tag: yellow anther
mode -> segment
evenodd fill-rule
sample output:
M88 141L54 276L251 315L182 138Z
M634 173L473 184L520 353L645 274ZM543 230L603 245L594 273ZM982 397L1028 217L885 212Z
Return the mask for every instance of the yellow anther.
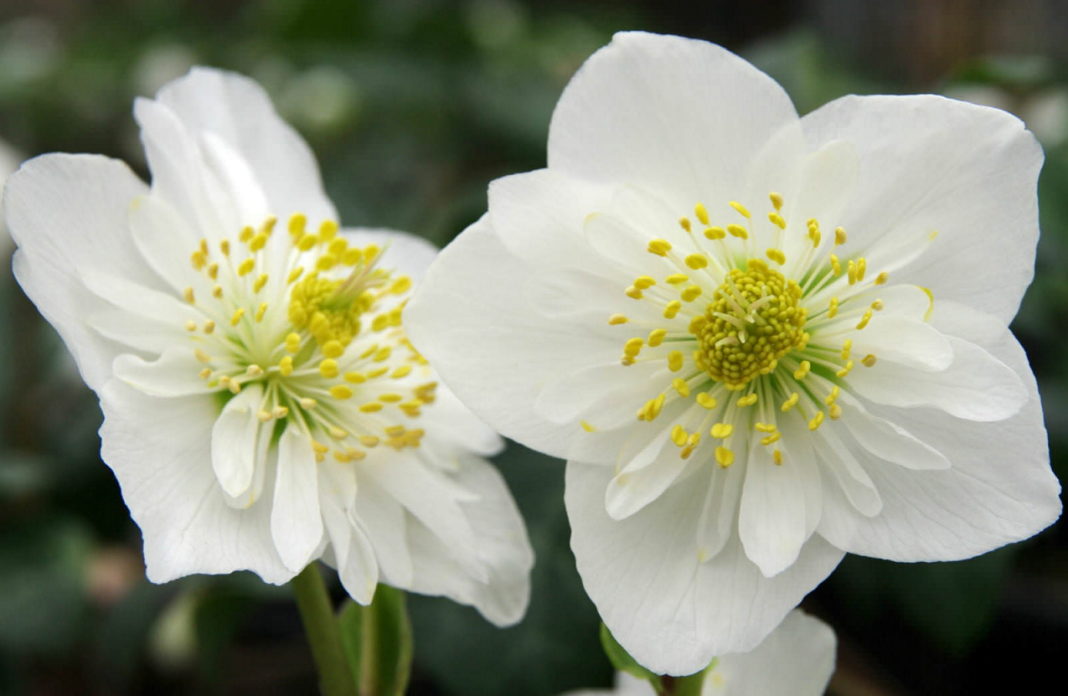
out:
M689 277L685 274L679 273L669 275L665 278L665 282L672 285L678 285L689 281Z
M849 360L842 369L839 370L835 373L837 377L842 378L848 375L854 366L854 362L851 360Z
M242 386L237 380L230 380L226 385L230 392L236 395L241 392Z
M872 309L867 309L861 319L858 323L855 328L860 330L866 327L870 321L873 315Z
M245 313L245 308L242 307L235 310L232 315L230 321L231 326L236 326L241 320Z
M875 365L877 360L875 354L866 354L861 360L862 364L867 367L871 367Z
M770 248L766 250L766 256L780 265L785 265L786 259L784 252L778 249L774 248Z
M368 448L373 448L377 446L380 442L380 438L376 436L368 434L365 434L358 437L358 439L362 445Z
M733 424L719 422L713 425L710 431L711 437L718 439L725 439L731 436L733 432Z
M387 360L391 357L392 351L392 347L388 346L384 346L376 351L373 357L373 362L383 362Z
M625 290L625 294L633 299L641 299L643 296L642 291L638 288L634 286L627 286L629 287Z
M287 354L286 356L282 357L278 364L279 372L283 377L288 376L293 373L293 358Z
M840 276L842 272L841 264L839 258L834 254L830 254L829 258L833 273L836 276Z
M702 392L696 395L696 400L698 404L707 409L714 409L717 405L717 400L708 393L706 392Z
M775 211L781 211L784 203L784 199L782 195L776 192L770 192L769 195L769 199Z
M270 421L273 417L269 411L261 410L256 413L257 419L261 422L265 422Z
M856 264L854 260L849 260L847 274L848 282L851 286L857 282L857 271Z
M836 403L831 403L828 408L828 413L829 417L833 420L839 419L842 413L842 409L840 405Z
M683 365L683 354L679 351L671 351L668 356L668 366L671 371L676 372L682 369Z
M777 465L781 466L783 463L783 456L781 450L775 449L772 454L773 458L773 462Z
M835 403L840 394L840 386L834 385L824 400L824 403L829 406Z
M199 378L205 379L209 378L213 373L211 369L206 367L201 370L198 374Z
M792 392L790 396L782 403L781 408L781 412L787 412L797 404L800 398L799 392Z
M315 399L307 397L302 397L297 400L303 409L309 410L317 407L318 403Z
M846 339L843 343L841 350L841 358L846 361L850 356L853 343L851 339Z
M674 444L679 447L683 447L686 443L689 437L689 433L680 425L676 423L671 432L671 438Z
M823 422L825 417L824 411L817 411L813 418L808 422L808 427L810 431L816 431Z
M253 377L257 377L263 374L264 371L262 367L257 364L250 364L246 369L246 375Z
M329 340L321 346L321 350L324 356L328 358L336 358L341 356L344 351L344 346L338 340Z
M191 320L187 320L184 325L186 330L192 332L197 329L197 325L195 321Z
M736 404L740 407L746 407L754 405L758 400L758 395L756 392L752 392L745 396L738 399Z
M773 444L781 439L781 433L775 431L761 439L761 444L767 446Z
M335 398L341 400L349 399L353 396L353 392L347 385L334 385L329 390L330 394Z
M288 353L297 353L301 344L301 338L299 334L292 332L285 337L285 346Z
M688 234L692 232L692 224L690 220L685 217L681 217L678 222L681 228L685 230Z
M363 252L358 248L352 247L345 250L340 257L343 263L348 266L354 266L360 263L363 258Z
M718 446L715 451L715 458L720 467L727 468L734 462L734 455L733 451L723 446Z
M663 313L663 317L670 319L674 318L680 310L682 305L679 300L673 300L666 304Z
M331 379L337 377L339 373L339 368L336 361L330 358L322 360L319 364L319 373L325 378Z
M289 273L287 277L287 284L291 284L295 282L303 274L304 268L300 266L298 266Z
M195 295L194 290L190 287L188 287L183 290L183 298L187 303L191 304L195 304Z
M672 246L667 240L661 239L654 239L649 242L647 250L651 253L661 256L666 256L669 251L671 250Z
M254 229L250 226L243 227L238 236L238 237L241 242L248 242L252 238L254 234Z
M402 365L393 369L389 376L394 379L399 379L405 377L409 375L413 369L411 365Z
M249 248L253 253L264 248L268 240L268 235L261 233L253 236L249 242Z
M695 336L700 334L703 329L708 325L708 319L703 315L696 315L691 318L688 327L689 332Z
M389 366L382 366L369 370L366 374L367 379L375 379L383 375L389 371Z
M222 298L223 294L223 289L219 284L214 285L212 290L212 294L214 298L218 299Z
M680 292L681 299L686 302L691 302L702 294L702 289L696 285L691 285Z
M845 230L841 227L835 227L835 245L838 246L845 244L847 240L847 235Z
M739 225L735 224L729 224L727 227L727 232L731 235L737 238L744 239L748 239L748 231L743 227Z
M321 230L320 237L324 239L330 239L327 249L328 253L340 259L342 259L348 248L348 242L343 238L330 238L334 235L324 236Z
M319 239L314 235L304 234L296 239L295 245L298 250L305 252L309 251L317 245Z
M862 257L859 257L856 262L856 276L857 282L861 282L864 278L866 273L866 258Z
M339 228L338 222L331 220L326 220L320 224L319 231L319 236L324 240L332 240L337 235Z
M411 289L412 285L412 281L410 277L406 276L398 276L390 286L390 292L399 295L403 294Z
M708 258L702 254L695 253L687 256L685 259L685 264L692 269L700 269L708 266Z
M639 276L634 281L633 286L641 290L647 289L655 285L656 283L655 279L649 276Z
M839 306L839 301L838 297L831 297L828 308L827 317L832 318L837 314Z
M367 378L361 373L353 371L347 372L342 375L347 382L358 384L363 383L367 381Z
M768 218L770 222L780 229L785 231L787 224L784 218L777 212L773 212L768 214Z
M672 386L680 396L685 397L689 396L690 390L688 383L683 378L674 378L672 382Z
M639 337L628 339L624 345L624 354L632 358L638 355L644 344L644 340Z
M661 345L667 333L666 329L653 329L648 335L647 342L650 347L655 347Z
M380 402L387 403L398 403L403 400L404 397L400 394L394 393L385 393L378 396Z
M218 263L212 263L208 265L207 271L208 275L212 280L216 280L218 276L219 267Z
M758 422L754 424L754 429L760 432L769 433L773 433L777 431L776 425L768 423Z
M255 266L255 260L251 258L247 258L238 265L237 271L239 276L244 276L251 272Z
M304 232L307 222L307 218L304 214L298 213L291 216L288 221L287 226L289 234L298 239Z
M261 322L267 311L268 307L268 303L260 303L255 313L255 322Z
M876 311L880 311L884 309L885 306L882 300L877 299L870 304L871 308Z
M793 376L796 380L802 380L810 371L811 367L811 363L805 359L801 363L798 369L794 371Z
M225 256L229 256L231 249L231 245L229 239L224 239L219 243L221 253Z
M721 240L725 238L727 233L722 227L711 227L704 230L704 236L710 240Z
M337 257L327 253L322 255L316 259L315 269L325 271L330 269L337 265L338 261Z
M344 439L348 436L348 432L341 428L336 426L330 426L327 430L330 437L336 440Z
M873 281L875 285L881 285L886 283L889 277L889 273L884 271L879 273Z
M746 218L751 218L751 215L747 208L740 203L736 201L729 201L729 205L736 211L741 215Z
M201 349L197 348L194 351L195 358L200 362L205 363L211 363L211 357Z
M588 433L592 433L596 431L596 427L592 425L592 424L585 420L581 420L580 424L584 431Z
M207 262L207 256L202 251L198 250L194 252L190 256L191 263L195 270L199 270L203 269Z
M253 286L253 291L256 293L260 292L267 283L269 279L268 274L262 274L258 276Z
M694 212L699 221L704 225L709 225L709 218L707 210L705 206L701 203L697 203L694 208Z
M399 425L392 425L385 428L384 430L387 435L391 437L398 437L404 435L406 431L406 427Z

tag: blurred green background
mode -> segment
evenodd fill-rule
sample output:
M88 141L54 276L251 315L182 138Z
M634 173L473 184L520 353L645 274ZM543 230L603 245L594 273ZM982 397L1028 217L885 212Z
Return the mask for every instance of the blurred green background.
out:
M785 85L802 114L844 93L936 92L1006 108L1021 116L1044 143L1047 158L1040 185L1042 233L1036 278L1014 327L1030 355L1043 393L1054 465L1062 479L1068 465L1068 273L1068 3L1057 1L928 0L749 2L737 0L614 2L564 2L387 0L351 1L1 0L0 5L0 141L0 162L50 151L98 152L125 159L144 174L144 164L130 105L198 62L238 70L258 79L317 152L327 188L347 224L410 229L442 246L484 210L486 184L495 177L543 166L548 122L554 104L572 72L617 29L641 29L711 39L741 53ZM139 539L109 471L98 459L99 410L51 329L41 321L7 273L0 272L0 649L0 694L291 694L314 692L315 677L287 589L265 586L250 574L189 578L160 587L144 581ZM903 566L851 557L804 604L838 631L840 661L831 692L840 695L1032 693L1045 677L1061 683L1061 648L1068 643L1068 561L1063 524L1033 539L969 562ZM417 651L412 693L548 695L572 688L610 684L611 671L597 644L597 615L581 589L568 546L561 464L513 445L498 459L527 520L537 555L530 612L519 627L496 630L470 610L443 600L411 597Z

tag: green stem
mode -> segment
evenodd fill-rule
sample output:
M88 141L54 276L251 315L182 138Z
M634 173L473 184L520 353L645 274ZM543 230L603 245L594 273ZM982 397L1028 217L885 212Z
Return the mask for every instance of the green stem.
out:
M325 696L357 696L353 675L347 662L341 640L341 635L327 591L317 564L313 562L292 580L291 584L301 615L308 643L319 672L321 693Z
M700 696L703 682L707 669L702 671L688 676L680 677L662 676L659 696Z

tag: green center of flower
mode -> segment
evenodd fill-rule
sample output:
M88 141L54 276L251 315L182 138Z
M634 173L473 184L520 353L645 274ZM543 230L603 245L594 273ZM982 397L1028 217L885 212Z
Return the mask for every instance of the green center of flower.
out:
M807 311L799 305L802 293L798 284L772 269L759 259L749 259L746 270L731 269L717 290L705 312L704 322L696 322L695 335L700 343L694 361L713 379L724 384L728 390L740 390L756 376L773 372L780 358L796 348L803 348L809 336L803 330Z

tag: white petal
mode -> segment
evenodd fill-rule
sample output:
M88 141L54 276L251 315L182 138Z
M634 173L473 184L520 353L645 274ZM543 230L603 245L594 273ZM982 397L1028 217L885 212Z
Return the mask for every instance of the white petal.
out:
M918 439L903 428L891 422L868 413L861 405L843 393L840 401L844 407L841 421L863 449L880 458L909 469L923 470L944 469L949 467L950 463L943 454Z
M349 544L345 562L339 568L339 576L343 586L350 596L359 603L366 605L371 603L379 578L379 568L374 549L364 530L358 525L352 525L350 529Z
M148 287L118 275L93 269L84 269L78 273L84 286L99 298L132 315L131 320L145 320L157 323L171 322L177 332L189 320L195 321L203 317L200 312L174 295Z
M604 505L609 516L617 520L625 519L654 501L681 476L689 461L681 457L679 449L667 438L668 431L664 430L663 434L655 439L643 452L648 452L652 459L648 464L644 464L641 456L627 464L621 472L612 478L605 491ZM636 467L636 463L642 466Z
M852 349L857 356L872 354L879 360L887 360L912 368L930 371L939 371L947 369L953 361L954 355L950 340L930 325L924 322L891 314L875 316L863 330L850 332L849 336L853 342Z
M481 455L492 456L499 453L504 447L502 439L488 426L472 413L461 403L447 386L442 384L436 389L434 407L426 411L420 417L426 430L433 433L435 442L449 443L455 447Z
M855 369L848 378L848 384L860 395L877 403L900 407L933 406L959 418L984 422L1004 420L1017 413L1027 400L1027 393L1017 374L1003 363L975 344L953 337L949 337L954 353L954 361L948 369L938 372L928 372L898 366L891 362L878 363L870 369Z
M74 356L83 377L92 388L99 389L110 374L112 360L122 349L87 328L85 318L107 305L85 292L77 271L86 268L104 269L151 286L153 279L129 238L126 225L130 203L146 193L146 187L123 163L98 156L80 155L48 155L27 162L7 182L4 205L8 229L20 250L15 254L14 271L23 289L49 322L55 327Z
M874 484L867 472L858 459L858 455L837 437L835 428L821 428L811 440L815 452L818 456L823 469L829 472L837 484L837 488L845 497L852 509L868 517L878 514L882 507L882 503ZM835 544L834 538L828 538Z
M395 587L411 587L413 575L413 563L407 537L407 516L404 509L384 490L370 478L365 478L360 482L356 500L353 505L353 515L365 531L374 548L383 581Z
M704 485L673 486L655 503L623 521L613 521L598 503L612 474L610 468L572 463L568 464L565 500L572 529L571 544L585 588L613 635L636 660L655 672L679 675L702 670L715 655L748 650L756 646L804 596L836 566L843 554L816 536L806 543L794 565L772 578L764 577L757 566L748 560L736 536L712 559L701 563L695 538L706 490Z
M1019 120L1005 112L929 95L901 97L890 96L846 97L832 102L803 118L803 126L813 144L841 138L853 142L860 156L860 168L851 206L839 222L850 234L850 248L862 251L879 239L940 232L928 250L909 268L896 274L896 278L931 288L936 298L954 300L983 309L1006 322L1015 314L1022 294L1032 278L1038 229L1036 182L1043 158L1040 146ZM869 263L869 269L877 273L880 269Z
M262 395L262 388L255 385L246 388L228 401L216 420L211 433L211 460L213 469L220 486L232 498L239 498L251 487L256 466L265 467L267 462L257 461L259 432L261 425L257 413Z
M596 181L630 183L661 193L684 214L696 203L710 197L720 204L743 197L745 167L770 137L782 128L796 122L797 117L789 98L772 79L730 52L707 42L641 33L621 33L585 63L566 88L554 112L550 130L548 152L549 167Z
M739 535L747 557L758 566L765 577L773 577L794 563L806 539L806 506L802 490L811 483L805 480L807 474L813 473L812 467L804 467L805 459L791 457L781 465L775 465L767 449L754 443L750 448L740 506L738 525Z
M211 466L210 435L219 409L211 396L160 399L146 396L113 379L100 392L105 419L101 432L103 458L116 474L126 503L143 534L148 578L154 582L164 582L195 573L220 574L248 568L270 583L282 584L295 574L284 566L271 539L269 522L270 506L261 501L245 510L231 508L217 483Z
M200 238L184 219L167 203L156 196L150 195L136 199L129 212L129 227L133 240L141 254L155 272L169 284L170 288L179 292L185 288L199 283L203 277L191 265L190 257L198 247Z
M285 565L294 572L298 572L306 566L321 541L324 531L319 499L317 466L310 440L291 425L285 429L277 444L278 457L274 497L270 525L274 542Z
M221 140L247 163L270 204L273 213L284 219L297 212L306 214L310 220L336 219L336 212L324 193L314 156L298 133L280 118L263 89L254 81L241 75L211 68L195 67L187 75L166 85L157 96L158 102L172 111L190 133L210 133Z
M175 346L168 349L154 361L148 361L131 354L124 354L117 357L114 362L113 369L116 377L146 394L159 397L173 397L207 393L211 390L204 379L199 378L198 374L203 368L203 364L197 360L191 346Z
M733 696L822 696L834 671L836 654L836 638L829 626L799 610L793 610L761 645L748 652L719 656L715 668L706 676L702 696L728 695Z
M448 547L449 542L413 520L408 530L415 570L411 590L427 594L444 595L456 601L474 606L486 619L499 626L513 625L524 615L529 598L529 573L534 561L533 554L521 517L499 473L488 463L475 457L466 457L458 473L458 483L478 494L478 500L463 504L464 513L475 533L479 558L484 567L486 581L480 581L459 567Z
M697 536L697 551L699 560L703 562L713 558L722 550L734 533L735 521L745 474L741 467L732 466L726 469L717 468L712 474L698 523Z
M430 362L453 391L473 411L502 434L556 456L566 456L580 440L592 438L577 424L555 424L536 413L534 405L543 386L558 379L562 365L574 369L619 360L620 343L590 327L589 333L577 333L572 326L541 318L523 289L534 280L534 271L507 252L483 217L443 251L405 309L404 322L414 345ZM613 460L614 451L601 451L600 460Z
M872 518L857 519L855 536L842 546L848 551L899 561L953 560L970 557L1036 534L1058 518L1061 510L1059 484L1049 467L1047 442L1037 390L1022 349L1007 330L997 343L985 346L1024 379L1029 399L1020 412L1003 422L989 423L961 420L932 409L907 409L868 407L871 411L904 428L946 456L952 465L945 470L913 471L893 466L872 466L867 468L883 500L883 512Z

